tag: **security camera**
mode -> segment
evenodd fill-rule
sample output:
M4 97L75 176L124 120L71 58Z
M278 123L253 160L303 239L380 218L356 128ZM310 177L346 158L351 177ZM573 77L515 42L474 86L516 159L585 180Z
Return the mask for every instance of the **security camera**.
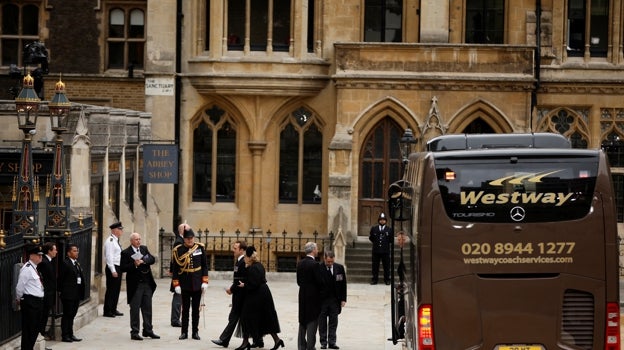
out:
M33 130L29 130L29 134L34 135L37 133L36 129L31 129Z

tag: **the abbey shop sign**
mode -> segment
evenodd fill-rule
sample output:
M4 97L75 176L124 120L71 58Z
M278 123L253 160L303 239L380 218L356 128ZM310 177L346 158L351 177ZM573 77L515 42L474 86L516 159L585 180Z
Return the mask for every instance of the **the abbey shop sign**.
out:
M18 174L19 170L21 155L20 153L4 153L0 152L0 177L5 178L9 177L11 178ZM33 152L33 170L36 175L41 176L46 176L52 172L53 162L53 153L43 153ZM7 182L6 179L1 182Z
M169 144L165 145L160 144L145 144L143 147L143 183L165 183L176 184L178 181L178 146Z

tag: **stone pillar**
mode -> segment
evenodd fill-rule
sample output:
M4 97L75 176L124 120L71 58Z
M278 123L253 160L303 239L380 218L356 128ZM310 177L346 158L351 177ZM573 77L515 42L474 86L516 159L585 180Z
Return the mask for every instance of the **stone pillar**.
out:
M262 161L262 154L266 148L268 142L260 141L249 141L248 146L252 154L252 174L253 178L252 187L252 199L251 228L257 228L261 227L261 210L262 206L261 195L261 187L262 181L261 177Z
M420 21L421 25L420 40L421 43L449 43L449 12L450 8L449 1L429 0L424 0L421 2L420 13Z
M83 110L81 110L77 121L75 133L71 142L71 156L70 160L71 178L71 201L72 215L76 216L80 213L85 214L90 211L90 190L91 176L90 172L91 168L90 148L91 142L88 132L87 119Z

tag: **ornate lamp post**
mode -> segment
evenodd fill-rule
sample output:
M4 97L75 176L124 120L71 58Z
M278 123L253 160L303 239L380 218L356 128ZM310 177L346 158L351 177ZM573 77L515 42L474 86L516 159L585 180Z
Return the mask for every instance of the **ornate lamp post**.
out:
M47 212L46 219L47 234L60 235L69 228L68 223L71 193L70 188L70 178L65 168L62 133L68 129L66 127L71 105L65 94L65 84L59 79L55 86L55 93L52 99L48 104L51 128L55 133L55 143L52 173L48 177L46 187Z
M15 100L18 124L19 129L23 131L24 137L18 175L14 178L12 195L13 205L13 221L11 230L11 234L21 234L23 238L38 242L39 239L37 227L37 216L39 197L39 184L33 170L32 153L32 137L35 133L36 124L39 110L40 100L34 89L34 80L28 73L23 80L23 86L18 96Z
M416 144L417 140L414 136L412 131L409 127L405 129L404 133L399 142L403 159L402 160L405 165L408 161L409 156L412 151L413 145Z

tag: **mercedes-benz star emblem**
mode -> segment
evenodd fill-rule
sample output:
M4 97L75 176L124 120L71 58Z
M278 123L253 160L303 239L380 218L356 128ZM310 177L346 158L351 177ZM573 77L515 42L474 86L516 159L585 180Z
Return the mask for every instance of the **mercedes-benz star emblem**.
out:
M512 220L517 222L522 221L525 217L525 211L522 207L518 206L514 207L510 210L510 216Z

